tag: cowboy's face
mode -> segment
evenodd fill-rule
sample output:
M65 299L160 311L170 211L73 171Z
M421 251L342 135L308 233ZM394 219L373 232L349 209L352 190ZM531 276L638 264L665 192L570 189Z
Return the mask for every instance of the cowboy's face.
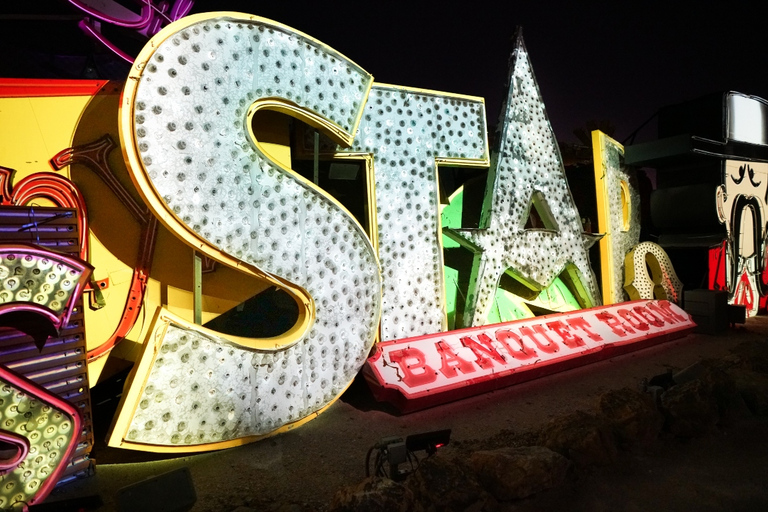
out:
M720 221L724 223L730 236L736 231L741 232L738 254L743 257L755 256L755 251L759 248L761 240L757 240L750 236L753 232L752 223L757 223L761 239L764 235L765 225L766 196L768 192L768 164L762 163L743 162L728 160L725 165L724 182L717 190L717 208ZM740 225L731 225L734 218L732 210L737 204L742 207L747 206L752 210L748 216L745 211L740 217Z

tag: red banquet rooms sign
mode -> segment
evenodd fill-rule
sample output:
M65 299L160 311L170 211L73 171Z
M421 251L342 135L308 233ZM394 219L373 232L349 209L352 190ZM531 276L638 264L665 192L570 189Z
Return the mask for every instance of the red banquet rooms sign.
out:
M695 325L688 314L676 305L664 300L641 300L577 311L380 343L365 367L366 377L377 399L390 402L405 412L433 406L596 361L686 335Z

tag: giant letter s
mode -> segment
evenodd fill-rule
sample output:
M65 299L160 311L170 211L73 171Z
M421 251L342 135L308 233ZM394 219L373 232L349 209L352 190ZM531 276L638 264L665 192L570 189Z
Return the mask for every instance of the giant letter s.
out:
M135 184L152 211L181 239L213 259L267 279L287 290L300 305L299 321L290 331L276 338L250 339L229 337L189 324L160 309L143 354L131 376L109 444L154 451L193 451L232 446L300 424L315 415L343 392L364 362L374 341L381 310L381 276L374 250L359 224L335 200L307 181L271 160L261 149L251 130L252 113L266 107L299 117L346 145L351 144L373 77L339 53L301 33L268 20L237 13L208 13L185 18L161 31L140 54L128 79L121 106L121 134L124 150Z

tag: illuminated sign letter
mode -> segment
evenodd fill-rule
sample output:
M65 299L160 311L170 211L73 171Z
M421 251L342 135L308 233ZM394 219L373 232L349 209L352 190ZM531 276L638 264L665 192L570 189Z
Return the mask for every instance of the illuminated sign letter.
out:
M523 361L537 356L537 351L525 346L524 341L515 333L511 330L507 329L502 329L495 332L495 337L504 347L507 351L514 359Z
M555 353L559 351L559 347L547 334L541 325L525 326L520 328L521 335L527 337L543 352L549 354ZM541 336L546 340L546 344L542 344L537 337L537 334Z
M404 349L390 353L390 361L400 366L404 373L403 378L404 383L409 386L416 386L428 384L435 381L437 378L436 372L430 366L426 365L425 356L421 350L413 348L404 348Z
M648 299L658 299L669 300L676 303L680 303L683 286L676 274L667 253L657 244L650 242L642 242L631 249L625 256L625 288L631 300ZM649 267L651 274L647 273Z
M540 290L549 286L566 269L582 308L599 304L598 288L589 263L587 248L589 244L583 234L579 215L568 187L559 150L542 102L521 33L511 59L508 94L498 135L499 146L492 157L480 229L445 230L448 235L476 254L463 322L464 326L485 325L502 273L507 272L533 289ZM544 223L547 229L524 229L533 201L539 202L547 213Z
M445 377L449 378L457 376L461 373L465 375L476 371L472 363L461 357L446 341L442 340L434 343L442 363L440 371Z
M464 346L470 348L476 357L476 362L479 367L483 369L489 368L493 366L495 361L502 366L506 363L505 358L493 346L493 342L488 335L482 333L477 336L477 342L470 336L464 336L459 339Z
M634 171L622 165L624 151L623 146L599 130L592 131L592 142L594 158L594 167L599 231L605 235L600 239L602 299L604 305L625 301L623 283L625 254L639 242L640 228L640 200Z
M212 259L262 278L288 291L299 305L299 320L287 333L271 339L230 338L185 322L160 309L121 406L109 443L141 450L195 451L232 446L303 423L336 399L354 378L372 347L380 316L381 280L376 254L360 226L336 201L309 182L270 159L253 136L252 115L262 108L291 114L320 129L339 143L350 145L373 80L369 74L337 52L303 34L265 19L234 13L208 13L188 17L162 30L139 55L126 84L121 112L121 135L132 177L148 206L174 234Z
M550 322L547 322L547 326L561 337L560 341L569 348L576 348L586 345L581 337L570 332L569 328L563 321L554 321Z
M378 232L379 256L384 277L383 302L381 325L382 340L398 339L443 331L446 327L444 282L437 173L437 167L443 165L488 166L488 151L484 101L480 98L374 84L369 97L356 139L350 151L373 155Z
M603 338L598 334L592 331L589 325L583 318L579 317L574 317L567 320L568 325L572 328L581 330L593 341L602 341Z
M82 421L75 407L31 381L0 365L0 441L16 448L9 460L0 460L0 510L26 510L27 506L37 504L44 500L56 484L77 447L81 433Z

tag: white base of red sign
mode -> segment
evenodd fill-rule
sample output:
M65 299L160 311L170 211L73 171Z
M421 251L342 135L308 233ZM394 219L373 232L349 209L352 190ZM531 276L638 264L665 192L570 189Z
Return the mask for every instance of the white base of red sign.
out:
M679 307L667 301L641 300L559 314L384 342L378 345L375 354L365 363L364 374L377 400L390 402L402 412L409 412L453 401L569 369L685 336L696 326L689 315Z

